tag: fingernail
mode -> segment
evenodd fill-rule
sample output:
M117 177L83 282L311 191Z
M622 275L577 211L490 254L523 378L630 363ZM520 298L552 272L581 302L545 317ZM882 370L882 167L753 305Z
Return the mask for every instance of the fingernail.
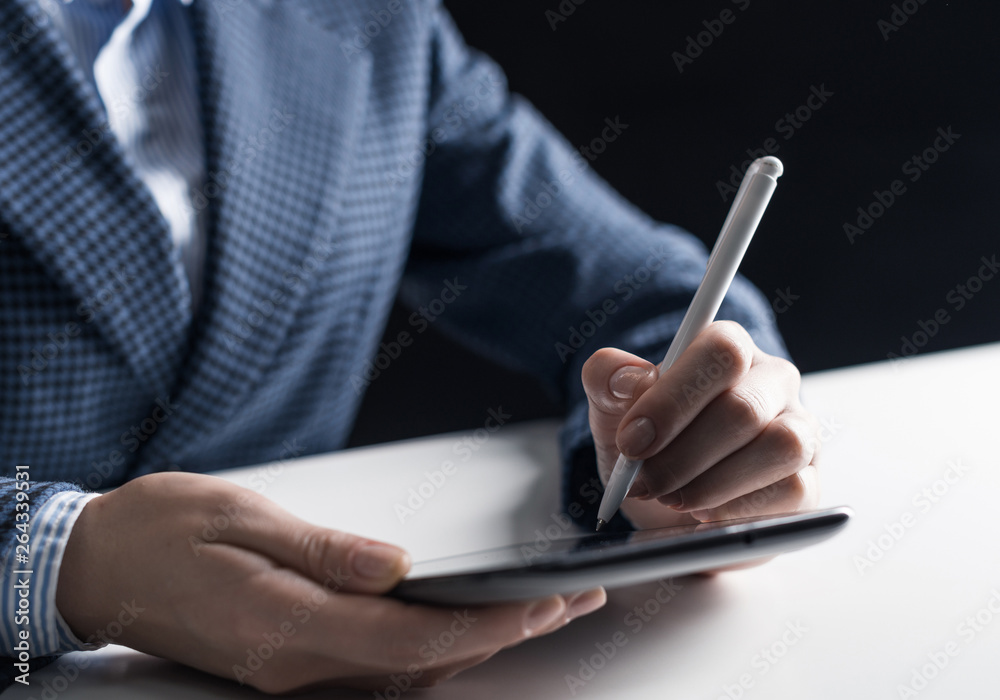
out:
M609 381L609 387L613 396L619 399L632 399L636 387L641 380L648 376L648 373L640 367L632 366L626 366L621 368L614 373Z
M569 620L591 613L602 607L607 602L607 596L604 588L588 591L581 594L571 600L567 614Z
M526 634L531 634L550 625L565 615L565 604L563 600L560 596L554 596L538 602L533 605L528 611L525 618L524 626Z
M673 491L658 498L657 500L662 504L669 507L678 505L682 503L682 499L679 491Z
M618 447L622 453L631 458L641 453L652 444L656 436L654 423L650 419L644 417L633 420L625 427L620 434L618 441Z
M372 544L364 547L355 553L352 562L352 568L359 574L364 577L377 579L386 577L393 573L400 565L400 560L406 553L396 547L380 544Z

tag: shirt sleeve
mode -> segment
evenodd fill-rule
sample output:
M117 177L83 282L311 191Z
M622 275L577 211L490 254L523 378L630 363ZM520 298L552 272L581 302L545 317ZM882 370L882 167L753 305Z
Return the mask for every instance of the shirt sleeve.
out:
M502 71L490 59L466 47L446 10L436 10L427 137L435 146L427 155L411 254L401 290L403 302L420 311L423 319L472 349L508 367L535 376L566 409L567 420L561 440L566 512L583 512L580 522L594 521L601 491L587 419L587 404L580 377L583 363L599 347L617 347L659 363L704 273L708 255L698 239L678 227L654 221L623 198L591 169L585 153L573 147L525 100L508 92ZM746 280L737 276L717 317L740 322L765 352L786 356L768 301ZM611 114L595 127L595 135L607 140L628 137L628 121Z
M63 553L74 524L84 506L100 494L76 491L68 484L55 485L48 483L35 485L35 494L29 493L26 561L19 559L25 550L18 548L17 535L26 534L16 528L15 494L14 479L3 479L0 485L7 504L4 509L13 511L10 518L4 517L2 562L4 584L0 594L0 655L18 659L24 651L32 658L53 655L71 651L98 648L102 644L88 644L76 637L58 611L56 605L56 591ZM56 490L62 485L66 490Z

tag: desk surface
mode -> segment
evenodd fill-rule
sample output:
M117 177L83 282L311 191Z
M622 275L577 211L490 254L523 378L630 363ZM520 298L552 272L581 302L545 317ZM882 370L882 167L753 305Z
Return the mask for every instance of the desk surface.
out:
M996 698L996 661L1000 647L1000 562L991 515L998 511L997 403L1000 392L1000 344L916 358L900 364L881 363L807 375L802 389L807 404L824 420L824 505L850 504L858 515L846 532L819 546L781 557L763 567L706 578L677 579L680 589L665 605L656 600L657 583L611 591L606 608L555 633L504 652L439 687L419 693L421 698L642 698L903 698ZM223 473L228 478L259 491L310 520L399 543L419 559L526 540L559 513L554 422L505 426L493 434L439 436ZM68 684L54 666L31 675L32 688L12 688L3 699L38 698L48 683L63 698L260 698L255 691L114 645L96 653L68 655L61 663L86 667ZM373 694L338 690L301 697L371 698ZM626 641L609 659L599 653L618 631ZM451 460L456 472L444 480L428 477ZM571 691L568 674L583 682ZM645 620L632 611L646 605Z

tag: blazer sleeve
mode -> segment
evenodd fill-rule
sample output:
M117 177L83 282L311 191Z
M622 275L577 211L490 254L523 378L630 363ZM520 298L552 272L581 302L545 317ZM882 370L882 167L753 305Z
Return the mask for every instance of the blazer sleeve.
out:
M402 299L438 328L474 350L513 369L534 375L566 407L567 419L561 436L565 507L584 521L593 522L601 492L587 418L587 404L580 377L583 363L598 348L614 345L658 363L672 338L704 272L707 256L700 242L682 229L654 221L628 202L590 169L586 155L574 148L525 100L508 92L502 71L489 59L466 46L445 9L435 9L430 105L423 182L411 253L401 290ZM787 355L765 298L743 277L736 278L718 317L741 322L764 352ZM595 137L609 143L627 133L628 125L615 115L596 126Z
M31 662L31 668L37 668L42 658L65 652L97 647L77 639L56 609L56 589L63 552L74 523L85 505L99 494L81 492L74 484L55 482L33 482L27 472L14 472L28 474L30 478L0 477L0 565L3 571L3 586L0 592L0 656L7 672L0 681L14 682L21 673L16 665Z

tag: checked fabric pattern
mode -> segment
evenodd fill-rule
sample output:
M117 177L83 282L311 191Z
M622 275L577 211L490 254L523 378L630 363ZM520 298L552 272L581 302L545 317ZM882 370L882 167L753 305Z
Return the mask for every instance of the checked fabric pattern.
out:
M610 344L659 360L704 271L705 251L690 234L648 219L584 166L576 151L525 101L508 93L499 67L465 46L446 12L433 0L392 3L316 0L194 0L192 7L208 178L195 200L207 212L209 228L202 303L192 318L187 284L160 211L105 126L103 114L66 48L33 0L0 0L0 157L0 560L13 547L13 468L29 463L35 507L62 490L110 488L138 475L165 469L204 471L274 460L293 443L305 454L336 450L345 443L363 391L358 388L397 293L416 308L438 298L449 283L465 288L435 324L481 354L536 376L568 407L563 443L568 498L595 474L579 370L591 351ZM762 349L784 354L764 298L744 280L737 280L720 315L746 325ZM617 312L569 356L555 350L607 299L622 301ZM624 302L613 284L641 267L652 254L666 262Z

